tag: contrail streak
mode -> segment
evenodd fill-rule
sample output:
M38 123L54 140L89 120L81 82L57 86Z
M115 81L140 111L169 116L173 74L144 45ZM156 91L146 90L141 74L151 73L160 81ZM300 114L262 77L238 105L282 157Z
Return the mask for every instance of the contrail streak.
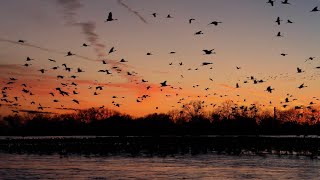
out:
M15 44L22 46L30 47L38 49L46 52L59 54L64 55L66 55L66 52L58 51L59 50L50 49L42 47L28 43L24 42L26 43L20 43L16 41L0 38L0 42L4 42L8 43ZM75 56L84 60L96 62L97 60L92 59L84 56L79 55L75 55Z
M146 24L148 24L148 23L145 19L145 18L140 15L139 12L136 11L131 8L123 2L121 1L123 0L118 0L118 2L121 6L125 7L128 11L134 13L140 20Z

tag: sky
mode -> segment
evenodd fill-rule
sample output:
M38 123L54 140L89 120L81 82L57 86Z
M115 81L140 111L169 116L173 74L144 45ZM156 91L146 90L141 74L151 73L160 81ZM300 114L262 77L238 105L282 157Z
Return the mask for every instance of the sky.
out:
M232 100L240 104L261 103L267 108L280 107L285 98L296 99L289 107L319 102L320 82L319 53L320 12L309 12L316 6L320 6L320 0L289 0L290 5L281 4L278 0L273 7L264 0L121 0L27 0L2 0L0 8L0 75L2 94L0 113L7 114L17 110L21 112L35 111L46 112L73 112L60 109L80 109L103 106L136 116L140 116L156 112L166 112L175 109L192 100L201 100L209 110L227 100ZM204 55L204 49L214 49L215 54ZM70 96L63 96L56 90L58 86ZM256 84L247 77L252 77L265 82ZM105 22L110 11L115 21ZM271 94L266 91L268 85L275 89ZM275 22L278 16L282 20L280 26ZM72 68L70 72L66 71L62 64ZM112 74L97 72L100 70L109 70ZM164 81L168 82L166 88L159 84ZM208 24L214 21L223 22L217 25ZM305 72L297 74L297 66ZM202 62L211 62L209 66L203 66ZM69 50L76 55L66 56ZM77 73L77 68L81 68L85 72ZM103 90L96 90L96 86L103 86ZM34 94L21 92L23 88ZM304 83L306 87L301 89L297 87ZM203 35L194 35L199 31L203 31ZM116 50L108 55L112 46ZM65 79L57 79L57 75L62 75ZM32 64L28 67L22 66L26 63ZM284 37L276 36L279 31ZM312 60L305 61L310 57L316 57ZM27 56L34 60L26 61ZM293 24L286 23L289 18ZM53 59L57 62L51 62L47 59ZM123 58L128 62L119 62ZM169 13L173 18L166 18ZM46 69L43 74L39 69ZM90 45L84 48L83 43ZM196 19L189 24L191 18ZM52 70L56 66L60 67L56 70ZM152 13L158 13L154 18ZM102 59L108 63L102 64ZM17 42L24 39L24 43ZM153 53L149 57L146 53ZM80 94L73 94L74 90ZM148 98L141 98L144 94ZM78 104L71 100L78 100ZM71 75L77 76L74 80ZM45 107L42 111L39 107ZM236 88L237 82L240 87ZM77 86L72 85L73 81Z

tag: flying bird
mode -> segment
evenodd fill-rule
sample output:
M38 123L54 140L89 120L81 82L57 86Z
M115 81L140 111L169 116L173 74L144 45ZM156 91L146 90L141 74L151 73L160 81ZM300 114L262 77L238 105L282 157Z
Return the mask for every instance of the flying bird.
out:
M204 49L206 50L202 50L205 54L206 55L214 54L216 53L212 51L215 49L208 50Z
M38 70L42 73L43 73L47 70L43 69Z
M274 6L274 0L268 0L267 3L268 3L272 6Z
M276 90L270 86L268 86L266 90L267 92L272 93L273 90Z
M289 24L295 23L294 22L288 19L287 22Z
M223 23L218 21L214 21L208 24L209 25L214 24L212 25L218 26L218 24Z
M114 47L113 47L109 50L108 54L110 54L116 51Z
M320 11L318 8L318 6L314 7L310 12L316 12Z
M119 20L117 19L113 19L113 17L112 12L109 12L107 19L106 18L105 22L110 22L115 20Z
M165 83L167 83L167 81L162 82L160 83L161 85L161 87L169 86Z
M31 59L29 56L28 58L27 56L26 61L30 61L35 59Z
M71 53L71 51L68 51L66 56L71 56L76 54Z
M289 0L285 0L280 3L289 5L291 4L287 1Z
M301 68L297 67L297 73L301 73L304 72Z
M204 66L213 64L214 63L208 62L203 62L202 65Z
M302 84L297 88L301 89L306 87L308 87L303 84L305 83Z
M72 100L72 101L78 104L79 104L79 101L75 99Z
M193 34L195 35L200 35L205 34L201 31L197 31L197 32Z
M284 36L280 33L282 32L278 32L276 36L278 37L282 37Z
M196 19L192 18L190 19L189 20L189 24L191 24L193 20L194 21Z
M277 17L276 21L275 22L279 25L280 25L282 20L281 21L280 17Z
M173 18L169 13L166 18Z
M311 60L311 61L315 59L315 57L309 57L309 58L305 60L305 62L309 60Z

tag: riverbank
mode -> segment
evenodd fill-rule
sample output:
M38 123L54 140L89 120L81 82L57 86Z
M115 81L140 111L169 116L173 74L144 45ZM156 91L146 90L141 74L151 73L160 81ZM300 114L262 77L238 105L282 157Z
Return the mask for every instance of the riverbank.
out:
M319 136L106 136L102 137L88 136L82 136L78 137L74 136L68 137L59 136L55 137L43 137L4 137L0 138L0 152L4 153L41 154L54 154L67 155L71 154L108 156L117 155L140 156L166 156L190 154L192 155L213 153L217 154L240 155L264 155L268 154L306 156L313 158L320 158L320 140Z

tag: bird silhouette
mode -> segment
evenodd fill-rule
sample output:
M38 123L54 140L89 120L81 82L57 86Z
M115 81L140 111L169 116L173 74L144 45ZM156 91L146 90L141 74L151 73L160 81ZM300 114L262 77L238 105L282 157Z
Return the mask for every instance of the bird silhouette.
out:
M205 34L201 31L198 31L193 34L195 35L200 35Z
M165 84L168 82L166 81L160 83L161 85L161 87L165 87L169 85Z
M318 8L318 6L314 7L310 12L316 12L320 11Z
M294 22L288 19L287 22L289 24L295 23Z
M77 72L79 73L84 72L86 72L81 69L81 68L77 68Z
M285 0L280 3L289 5L291 4L287 1L289 0Z
M305 83L302 84L297 88L301 89L306 87L308 87L303 84Z
M266 90L267 92L272 93L273 90L276 90L270 86L268 86Z
M304 72L301 68L297 67L297 73L301 73Z
M166 18L173 18L169 13Z
M90 46L85 43L83 43L82 45L83 47L87 47Z
M217 25L223 23L218 21L214 21L208 24L209 25L214 24L212 25L219 26Z
M113 19L113 15L112 12L109 12L107 19L106 18L105 22L110 22L115 20L119 20L117 19Z
M38 70L42 73L43 73L47 70L43 69Z
M68 51L66 56L72 56L76 54L71 53L71 51Z
M282 32L278 32L276 36L278 37L282 37L284 36L280 33Z
M97 85L96 90L103 90L103 86L98 86Z
M202 65L203 66L214 64L210 62L203 62Z
M52 59L47 59L51 62L56 62L56 60Z
M72 100L72 101L78 104L79 104L79 101L75 99Z
M305 62L309 60L313 61L315 58L316 57L309 57L309 58L305 60Z
M206 50L202 50L205 54L206 55L214 54L216 53L212 51L215 49L208 50L204 49Z
M190 19L189 20L189 24L193 23L191 22L194 21L196 20L193 18L192 18Z
M152 13L152 16L155 17L157 16L157 13Z
M108 54L110 54L116 51L114 47L113 47L109 50Z
M29 56L28 58L27 56L26 61L30 61L35 59L31 59Z
M272 6L274 6L274 0L268 0L267 3L268 3Z
M281 21L280 17L277 17L276 21L275 22L279 25L280 25L282 20Z
M19 43L25 43L25 40L18 40Z

